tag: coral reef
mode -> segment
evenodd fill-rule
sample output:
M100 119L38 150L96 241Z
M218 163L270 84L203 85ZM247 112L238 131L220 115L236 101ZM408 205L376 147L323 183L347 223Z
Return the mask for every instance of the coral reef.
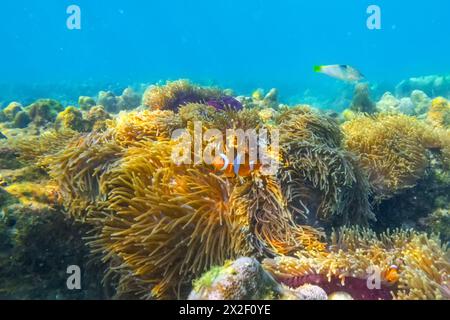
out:
M103 91L99 92L97 100L97 105L103 106L106 111L110 113L117 113L124 110L131 110L136 108L140 106L142 97L131 88L126 88L120 96L116 96L113 92L109 91Z
M415 90L421 90L429 96L450 96L450 76L430 75L431 76L416 77L405 80L399 83L396 87L396 94L399 96L408 96Z
M106 298L101 282L102 266L96 264L88 263L89 257L89 250L84 244L82 239L87 231L86 227L68 220L61 211L57 211L41 208L30 207L22 204L13 204L5 205L2 201L2 214L0 218L0 299L46 299L50 300L71 299L101 299ZM67 276L66 269L72 265L79 265L83 272L82 290L69 291L66 286Z
M372 101L370 97L369 85L366 83L360 83L355 86L355 90L353 100L351 105L350 108L353 112L358 112L370 114L375 113L375 105Z
M31 119L27 112L23 111L19 111L14 118L13 125L14 128L25 128L30 124L31 120Z
M49 99L41 99L30 105L30 106L25 107L33 123L38 126L43 126L50 123L54 122L59 112L62 112L64 109L60 103L55 100Z
M422 115L427 113L431 105L431 99L422 91L418 90L414 90L411 94L411 100L414 106L414 113L417 115Z
M369 230L344 228L333 234L329 252L298 252L296 257L278 257L274 259L266 259L263 263L263 267L273 275L276 280L288 286L293 288L308 284L320 285L330 296L337 292L344 292L354 299L362 300L417 299L450 299L448 278L450 273L450 266L447 248L435 237L431 237L412 231L396 231L378 236ZM369 282L375 286L379 284L379 290L371 290L368 285ZM392 265L396 265L395 277L392 276Z
M2 112L4 120L5 121L14 121L14 119L18 113L24 111L23 107L20 103L16 102L11 102Z
M97 105L96 104L95 100L91 97L84 96L80 96L78 102L79 107L81 110L88 111L93 107Z
M398 113L402 114L411 115L415 114L416 110L416 106L410 97L404 97L406 98L397 99L391 92L386 92L382 97L380 101L376 103L376 108L378 112L383 113Z
M70 130L82 132L86 129L86 127L83 119L83 115L81 111L74 107L70 106L65 109L64 111L60 112L56 118L55 123L55 128L58 130Z
M296 288L291 288L277 282L273 278L270 274L265 271L257 260L253 258L240 258L234 261L228 261L221 267L214 267L193 283L193 289L187 299L192 300L272 300L276 299L281 300L327 300L327 294L323 289L317 286L307 284Z
M341 115L345 121L340 127L338 112L319 112L307 105L285 106L280 104L275 88L266 94L260 89L250 97L234 97L231 91L198 86L184 79L147 88L143 97L128 87L119 97L110 91L100 92L97 100L81 95L77 107L64 107L56 100L39 100L26 108L15 102L1 112L0 169L0 297L46 298L189 299L284 299L288 300L389 299L449 299L449 265L447 247L439 242L438 236L418 232L439 233L442 241L448 241L450 141L445 112L447 103L442 97L432 102L424 92L415 91L400 100L387 93L374 111L366 83L357 86L352 106ZM271 145L264 153L278 165L272 174L266 175L264 165L251 166L245 162L234 174L235 162L224 171L214 163L176 164L173 153L185 137L172 138L176 129L186 129L186 135L199 128L203 133L210 128L225 134L228 129L278 129L280 148ZM59 283L66 278L65 269L70 264L81 265L90 287L83 292L68 292ZM373 291L367 289L368 267L380 269L381 289ZM38 280L26 283L29 276L41 279L48 290L36 290ZM400 230L376 234L392 227L413 228L417 231ZM223 153L238 146L223 144ZM370 225L374 231L349 227ZM390 113L367 115L383 109ZM278 140L278 135L270 133L269 140ZM196 150L191 150L187 156L196 156ZM201 142L205 148L210 139Z

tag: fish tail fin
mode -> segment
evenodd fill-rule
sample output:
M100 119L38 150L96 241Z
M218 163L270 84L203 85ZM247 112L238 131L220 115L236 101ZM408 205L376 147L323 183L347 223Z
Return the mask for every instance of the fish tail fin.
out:
M314 72L321 72L322 70L322 66L314 66L313 68Z

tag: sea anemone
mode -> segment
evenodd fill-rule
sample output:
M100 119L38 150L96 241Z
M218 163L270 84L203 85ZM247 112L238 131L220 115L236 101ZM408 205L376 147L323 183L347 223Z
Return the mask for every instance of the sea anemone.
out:
M250 249L245 240L245 235L242 231L242 222L244 218L230 213L229 200L233 185L211 174L206 168L176 167L170 159L173 142L161 142L143 141L127 149L118 167L112 170L108 181L104 181L108 194L109 211L114 212L98 219L102 226L100 232L91 243L94 250L102 253L106 263L119 259L121 263L119 269L128 270L146 285L147 291L143 297L163 298L180 296L189 285L191 280L215 265L223 264L227 259L248 253Z
M11 102L5 109L1 111L4 116L5 120L9 121L13 121L17 114L23 111L23 108L21 104L17 102Z
M186 80L177 80L179 81L168 82L164 85L160 86L158 85L150 86L143 95L143 105L152 110L170 110L176 112L180 107L189 103L205 103L208 101L214 101L218 104L223 103L223 94L220 90L211 88L204 88L197 86Z
M41 133L39 136L21 136L17 137L10 142L13 148L17 150L19 159L29 165L45 166L45 159L55 154L64 149L69 142L78 137L79 133L69 129L62 129L58 131L51 129Z
M322 114L308 106L297 106L297 107L281 110L276 120L277 124L279 124L280 136L280 141L281 145L289 145L289 143L306 142L310 142L316 144L323 144L332 147L338 147L341 145L342 137L341 131L337 122L332 118Z
M379 114L373 117L361 116L351 121L344 123L342 127L345 137L344 142L345 148L358 156L359 163L369 174L369 179L377 198L388 198L401 191L415 186L417 180L423 176L429 163L426 150L440 149L442 144L435 130L413 117L402 115Z
M344 291L357 300L422 299L450 299L448 278L450 271L447 247L441 244L438 238L434 236L430 237L413 231L398 231L384 233L379 236L367 229L351 228L344 228L333 234L329 252L302 251L297 253L297 258L291 257L278 257L274 259L266 259L263 263L264 268L270 272L278 281L294 288L307 283L317 285L324 289L329 295L337 291ZM369 284L376 286L379 280L379 288L370 290ZM395 272L394 278L390 272Z

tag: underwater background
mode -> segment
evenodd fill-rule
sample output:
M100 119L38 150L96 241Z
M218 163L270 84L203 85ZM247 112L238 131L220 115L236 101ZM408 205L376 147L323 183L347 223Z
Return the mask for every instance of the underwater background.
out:
M412 1L362 0L271 1L267 0L225 1L18 0L0 5L0 299L62 299L321 300L450 300L450 292L450 58L450 3L445 0ZM233 139L217 142L211 163L177 163L182 145L187 160L199 153L189 148L196 144L205 154L211 141L203 137L213 129L225 136L229 129L266 130L270 136L257 141L261 153L255 163L246 155L229 160L228 153L238 148ZM81 29L69 29L72 13L66 10L74 4L81 9ZM371 4L380 7L381 30L370 30ZM276 170L268 175L263 156L277 164Z
M60 1L48 0L44 2L21 0L12 3L4 3L0 12L0 36L1 40L0 61L0 100L4 104L21 94L27 99L53 95L62 96L70 102L76 101L79 95L93 95L101 89L110 88L120 92L129 85L187 78L199 83L231 87L240 94L248 93L257 88L278 88L285 102L299 102L306 97L319 99L322 105L330 109L343 107L351 94L341 90L348 87L337 81L315 75L311 66L325 64L349 64L360 70L371 84L378 87L377 95L392 90L400 81L413 77L450 73L448 32L450 25L448 17L450 5L446 0L414 1L375 1L382 9L382 30L368 30L366 8L374 1L303 1L287 0L279 3L266 0L230 1L165 1L161 0L143 1L99 0ZM72 4L80 5L82 12L82 30L68 30L66 26L66 8Z

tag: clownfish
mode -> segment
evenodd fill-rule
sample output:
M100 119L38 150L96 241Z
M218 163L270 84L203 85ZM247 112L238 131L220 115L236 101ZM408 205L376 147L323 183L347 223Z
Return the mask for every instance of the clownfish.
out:
M391 265L384 274L384 277L387 282L391 284L393 284L397 283L400 277L399 272L399 267L396 265Z
M225 154L221 154L215 157L212 164L217 171L221 171L225 177L230 178L237 176L242 177L249 177L255 170L259 170L262 166L260 164L256 164L253 162L242 161L242 156L238 155L233 162L230 162L228 158Z

